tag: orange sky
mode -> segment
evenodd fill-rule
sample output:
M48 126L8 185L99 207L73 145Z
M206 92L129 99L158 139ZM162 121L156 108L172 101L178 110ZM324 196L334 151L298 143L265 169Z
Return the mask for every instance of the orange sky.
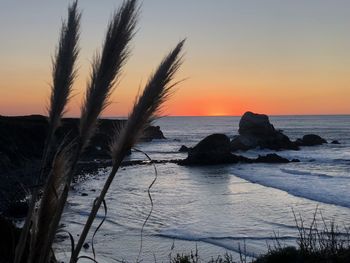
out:
M321 1L287 1L283 2L268 0L263 4L258 1L224 1L219 5L211 1L204 1L199 5L184 1L158 1L144 1L137 34L131 45L132 55L123 71L122 78L112 97L112 103L105 111L104 116L125 116L130 109L139 86L144 86L150 74L166 53L183 37L188 37L185 49L185 62L177 76L177 80L187 78L177 88L173 97L165 104L164 115L241 115L247 110L274 115L295 114L350 114L350 36L348 32L350 3L342 0L333 2ZM68 0L47 3L27 3L5 0L0 11L0 115L45 114L48 99L51 73L51 56L55 50L61 19L66 16ZM100 46L109 15L119 2L108 0L97 6L95 1L78 2L83 12L79 62L79 75L74 86L74 96L69 105L67 115L78 117L81 99L85 89L92 55ZM186 3L186 13L182 8ZM46 15L37 16L38 12Z

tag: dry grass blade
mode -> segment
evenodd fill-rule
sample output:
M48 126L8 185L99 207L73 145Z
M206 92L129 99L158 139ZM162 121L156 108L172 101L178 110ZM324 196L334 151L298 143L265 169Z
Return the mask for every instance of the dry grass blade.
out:
M71 93L72 85L76 75L75 64L78 54L78 45L80 21L81 15L77 10L77 2L75 2L68 8L68 20L62 24L59 46L53 62L53 80L49 111L49 125L47 137L45 143L40 174L37 181L38 184L42 183L46 176L46 168L50 154L53 150L54 133L60 124L60 121L64 113L67 102ZM31 222L38 221L33 217L38 217L35 207L36 201L37 201L38 189L35 189L33 193L30 207L16 250L16 255L15 262L20 262L26 245L29 233ZM32 239L35 240L35 233L37 232L36 225L32 223Z
M80 128L81 143L83 148L86 146L94 133L97 125L97 118L108 104L108 99L113 89L113 87L129 54L128 48L128 44L133 36L138 12L136 4L137 0L131 0L124 2L120 9L115 13L109 25L104 43L103 51L101 55L96 55L93 61L91 76L82 108Z
M113 168L107 179L99 196L94 203L91 211L78 242L70 261L72 263L76 263L80 252L88 233L100 207L121 163L129 149L134 145L146 126L159 110L162 104L168 97L172 88L175 84L171 85L170 83L179 67L182 61L179 55L184 45L184 41L181 41L174 50L169 53L165 58L149 81L145 88L142 95L138 98L126 124L116 139L111 147L113 162Z

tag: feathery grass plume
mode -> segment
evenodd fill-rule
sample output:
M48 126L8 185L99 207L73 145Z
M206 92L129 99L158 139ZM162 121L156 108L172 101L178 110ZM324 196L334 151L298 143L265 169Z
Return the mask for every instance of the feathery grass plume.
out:
M170 84L183 59L179 56L184 44L184 39L169 53L161 63L155 73L150 79L141 96L136 100L135 104L126 124L118 135L111 147L113 163L112 170L109 175L98 198L96 198L89 216L80 237L76 247L72 254L70 262L72 263L76 263L81 249L84 243L88 233L100 207L121 163L127 152L137 141L150 119L154 118L158 112L162 104L169 96L171 89L176 84Z
M108 103L108 98L110 95L114 85L127 58L129 53L128 48L128 44L133 36L138 13L137 4L137 0L128 0L123 3L121 7L114 15L109 25L103 47L101 56L96 56L93 62L91 77L82 110L79 135L74 149L72 155L67 175L64 175L65 180L63 184L64 188L61 195L58 196L56 209L53 214L46 218L51 220L48 228L44 228L47 232L41 233L46 237L45 242L37 241L36 251L41 253L43 256L34 256L34 262L46 262L50 254L49 254L54 238L68 195L69 189L74 173L76 165L80 155L88 144L96 129L97 123L97 119ZM52 195L51 192L58 192L53 185L46 185L42 204L50 204ZM37 222L45 222L46 220L40 220ZM38 234L38 238L42 238L41 234ZM41 217L45 212L43 208ZM58 173L52 176L59 176Z
M56 130L60 125L61 119L65 111L66 105L70 97L71 92L74 80L77 74L75 66L79 51L78 45L80 26L81 14L77 10L77 0L68 9L68 18L67 22L63 22L62 25L58 49L53 61L53 72L52 76L53 82L51 89L50 105L48 109L49 115L48 119L49 123L49 128L44 150L42 166L45 168L49 153L53 142L53 137ZM45 176L42 173L41 176Z
M133 36L137 18L138 12L136 5L137 1L135 0L130 0L124 2L118 11L114 15L109 25L106 36L103 50L101 55L97 55L94 57L90 82L88 86L82 110L80 124L80 129L81 143L83 148L87 145L95 131L97 126L97 119L108 104L108 98L112 91L117 78L120 75L121 69L129 55L128 44Z
M68 19L62 23L60 38L58 48L53 63L53 83L51 87L51 93L48 123L49 121L48 133L45 142L41 164L40 173L37 179L37 184L40 185L46 178L46 167L50 158L50 154L54 151L53 147L54 143L54 134L59 125L65 110L66 105L69 99L72 88L73 82L76 76L75 64L78 56L79 51L78 47L79 33L81 14L77 9L77 0L68 9ZM34 209L37 201L37 197L39 189L35 188L32 194L31 202L27 217L18 243L16 249L16 254L15 263L20 261L27 242L30 229L35 237L36 225L32 223L36 221L33 217L37 217L37 210Z

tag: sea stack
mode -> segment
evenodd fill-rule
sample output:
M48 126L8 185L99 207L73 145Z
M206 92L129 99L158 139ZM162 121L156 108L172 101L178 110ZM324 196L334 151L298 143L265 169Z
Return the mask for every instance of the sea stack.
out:
M259 114L247 111L242 117L239 123L239 135L233 138L231 142L231 151L243 150L247 150L259 147L260 148L265 148L275 150L280 150L284 149L293 150L297 150L299 149L298 145L290 140L282 131L276 130L269 120L268 116L264 114Z

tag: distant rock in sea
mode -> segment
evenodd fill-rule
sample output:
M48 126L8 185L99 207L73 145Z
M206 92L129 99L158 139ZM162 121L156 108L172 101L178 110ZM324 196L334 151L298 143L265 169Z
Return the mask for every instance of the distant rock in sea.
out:
M210 165L214 164L235 163L242 161L247 158L234 155L231 152L230 139L226 135L222 134L213 134L208 136L202 140L188 152L188 157L179 164L186 165Z
M289 160L274 153L272 154L268 154L264 156L260 156L259 154L258 158L254 161L256 162L267 163L287 163L291 162Z
M304 135L302 139L297 139L296 142L299 146L312 146L321 145L325 143L327 143L327 141L321 137L317 135L313 134L306 134L308 135Z
M254 113L250 112L246 112L242 117L239 123L239 135L233 138L231 142L231 149L232 151L253 149L258 147L261 148L265 148L273 150L280 150L284 149L293 150L298 150L299 148L297 144L293 142L284 134L280 130L276 130L272 124L271 124L267 115Z
M146 141L152 141L154 139L166 139L163 133L160 128L160 126L149 126L144 132L143 136L142 136L141 140Z
M280 156L276 154L269 154L253 159L238 155L231 154L231 146L229 138L223 134L213 134L208 136L202 140L194 147L190 149L188 153L188 157L184 160L177 162L181 165L209 165L222 164L245 163L289 163L289 160Z
M189 152L190 150L190 148L186 147L188 146L182 145L178 151L181 152Z

